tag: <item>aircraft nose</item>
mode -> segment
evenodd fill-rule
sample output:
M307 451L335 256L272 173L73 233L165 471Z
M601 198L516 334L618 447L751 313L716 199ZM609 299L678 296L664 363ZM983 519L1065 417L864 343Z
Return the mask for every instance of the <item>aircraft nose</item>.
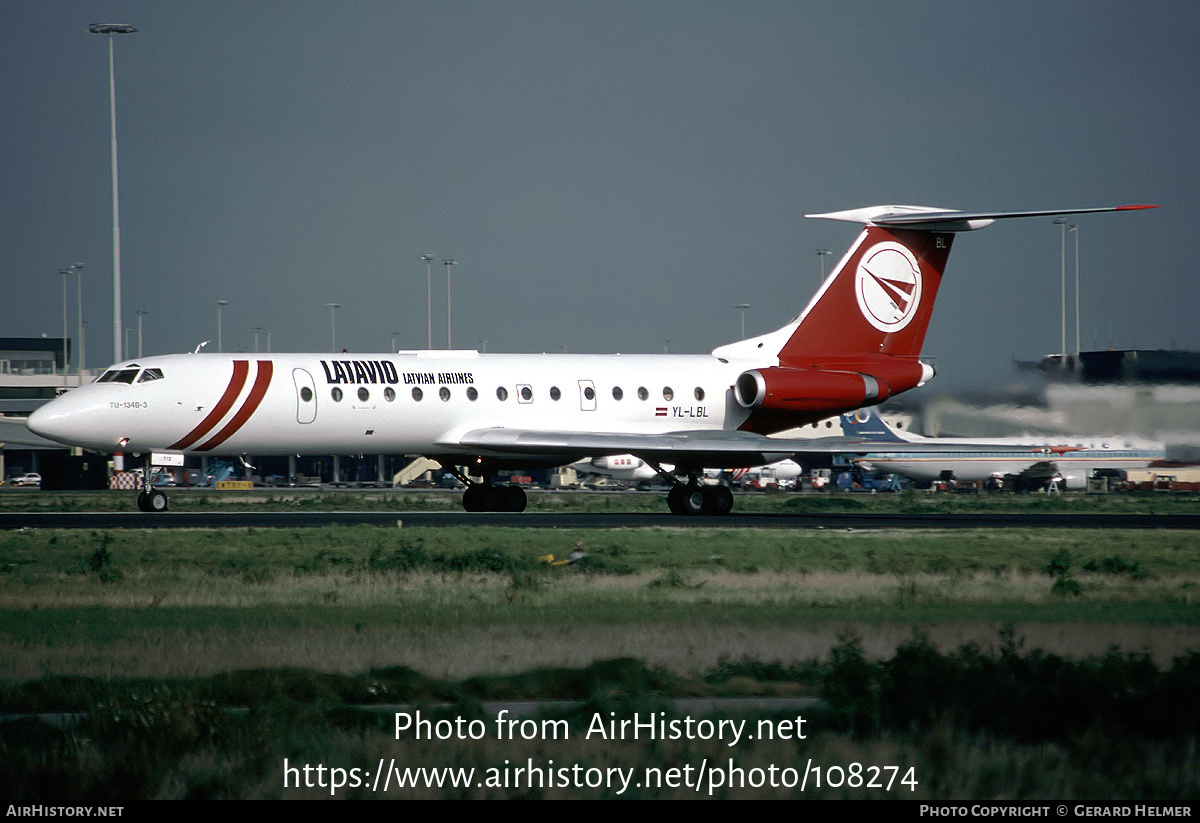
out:
M75 389L36 409L27 420L27 428L38 436L68 445L95 448L97 437L103 437L96 424L95 405L82 389Z
M26 424L30 431L39 436L59 442L67 443L68 428L66 424L66 418L61 409L61 401L57 400L42 406L35 410L29 417Z

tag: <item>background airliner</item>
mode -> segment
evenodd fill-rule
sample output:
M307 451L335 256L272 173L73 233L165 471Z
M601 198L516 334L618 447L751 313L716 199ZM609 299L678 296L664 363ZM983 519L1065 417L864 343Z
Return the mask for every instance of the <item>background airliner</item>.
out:
M571 465L578 473L637 483L664 480L662 476L645 461L631 454L619 455L606 455L575 462ZM729 480L735 485L763 488L784 484L790 487L798 481L802 472L801 466L793 460L789 459L763 466L738 468L729 475ZM706 477L714 481L719 480L723 472L718 469L708 468L705 472ZM671 464L663 464L662 468L669 474L675 469Z
M920 482L948 479L969 482L1010 479L1017 488L1039 488L1055 480L1061 481L1064 487L1084 488L1088 477L1101 469L1120 471L1132 468L1144 468L1165 457L1165 445L1156 442L1120 436L1053 436L1039 435L985 439L940 437L928 438L895 432L874 410L866 409L842 415L842 430L846 436L870 441L871 452L856 451L853 461L865 470L897 473ZM914 446L927 446L930 451L912 451ZM1010 449L1025 446L1024 452Z
M815 448L813 440L768 436L875 403L928 382L935 370L918 358L955 233L983 228L997 219L1142 209L1150 206L970 214L915 206L881 206L809 216L861 223L865 228L801 313L775 332L722 346L707 355L488 354L475 351L416 351L371 355L274 354L268 355L185 354L151 357L113 365L95 383L73 390L37 410L27 422L32 432L55 441L106 452L219 455L401 453L434 458L468 485L462 501L467 511L523 511L525 491L487 480L499 469L561 466L586 457L631 453L653 466L674 465L667 506L677 514L727 514L734 503L729 488L699 482L705 467L737 468L772 463ZM166 495L146 485L138 499L142 510L165 510Z

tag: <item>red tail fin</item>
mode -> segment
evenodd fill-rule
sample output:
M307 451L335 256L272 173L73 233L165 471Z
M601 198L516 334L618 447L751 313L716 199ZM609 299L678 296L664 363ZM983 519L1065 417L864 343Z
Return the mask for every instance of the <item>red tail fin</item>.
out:
M867 227L804 311L788 325L768 334L720 347L712 352L721 359L751 363L733 385L735 401L751 413L739 428L767 433L821 419L832 414L882 402L895 394L919 386L933 376L933 369L918 360L955 233L986 227L998 219L1145 209L1154 206L1124 206L1072 210L968 213L912 206L882 206L810 216L862 223Z
M825 365L831 360L855 359L862 356L916 357L920 353L953 238L952 233L935 233L868 226L798 321L795 329L778 353L780 365L797 368Z

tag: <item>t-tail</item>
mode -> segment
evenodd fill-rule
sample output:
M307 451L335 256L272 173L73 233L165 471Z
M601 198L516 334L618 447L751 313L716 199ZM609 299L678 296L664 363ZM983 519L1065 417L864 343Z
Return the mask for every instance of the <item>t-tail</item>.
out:
M1049 216L1154 208L1146 205L1066 210L970 213L915 206L883 206L806 216L861 223L866 227L800 315L778 331L718 348L712 354L731 360L774 358L775 364L745 370L733 385L736 401L751 413L741 429L768 434L809 423L846 411L883 402L890 397L924 384L935 375L934 369L919 358L955 234L983 228L998 219Z

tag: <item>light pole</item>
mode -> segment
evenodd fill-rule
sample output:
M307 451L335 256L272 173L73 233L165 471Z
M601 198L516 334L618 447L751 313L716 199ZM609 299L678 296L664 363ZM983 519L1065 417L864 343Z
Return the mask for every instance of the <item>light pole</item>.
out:
M326 305L331 308L331 351L336 352L336 337L335 314L337 309L340 308L340 303L327 303Z
M420 259L427 263L427 328L428 332L427 339L427 349L432 349L432 319L431 284L431 266L432 260L436 258L430 254L422 254Z
M68 386L69 367L67 337L67 275L71 272L70 268L64 268L59 270L63 277L63 352L64 356L63 363L63 367L64 389Z
M79 365L79 383L82 384L82 376L85 366L85 350L83 333L82 300L82 271L84 267L82 263L75 263L70 268L75 270L77 274L77 291L78 325L79 353L78 363Z
M450 267L457 264L457 261L452 259L446 259L442 261L446 268L447 282L447 350L452 349L451 336L451 292Z
M259 333L265 330L260 327L252 327L252 331L254 332L254 349L255 353L259 353Z
M1065 302L1065 238L1066 222L1064 218L1060 217L1051 222L1060 226L1061 234L1061 246L1060 250L1061 260L1060 299L1061 314L1060 355L1060 368L1065 366L1066 340L1065 325L1066 321Z
M819 283L823 285L825 278L824 258L832 254L829 249L818 249L817 252L820 264L820 279Z
M218 300L218 352L223 352L222 319L223 307L230 302L226 300Z
M138 326L138 357L139 359L143 357L142 317L146 316L147 312L142 310L137 310Z
M1075 348L1074 352L1075 356L1075 366L1077 370L1080 366L1079 362L1080 352L1080 319L1079 266L1079 234L1077 225L1069 225L1069 231L1073 233L1075 238Z
M122 328L121 311L120 246L117 147L115 120L115 80L113 50L113 35L135 33L138 29L126 24L107 23L89 25L89 33L108 36L109 43L110 96L111 156L113 221L112 220L114 301L113 308L114 332L114 359L120 361Z
M749 304L740 303L733 306L741 312L741 339L745 339L745 311L750 308Z
M401 332L392 331L391 334L391 349L392 353L397 353L396 339L397 335Z

